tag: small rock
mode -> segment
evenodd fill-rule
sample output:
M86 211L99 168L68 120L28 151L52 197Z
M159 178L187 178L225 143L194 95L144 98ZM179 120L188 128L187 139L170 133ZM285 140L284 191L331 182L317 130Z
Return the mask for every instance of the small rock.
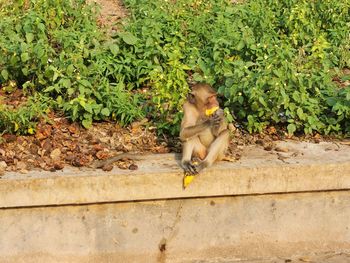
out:
M289 149L285 147L277 146L275 149L275 151L280 152L289 152Z
M263 145L265 144L263 140L259 139L255 141L256 144L261 146L265 146Z
M266 145L264 148L265 151L272 151L273 147L272 145Z
M129 166L129 170L137 170L138 168L139 167L135 164L132 164Z
M104 171L111 171L113 168L113 164L107 164L103 166L102 169Z
M57 170L62 170L64 167L64 163L62 162L55 162L53 167Z

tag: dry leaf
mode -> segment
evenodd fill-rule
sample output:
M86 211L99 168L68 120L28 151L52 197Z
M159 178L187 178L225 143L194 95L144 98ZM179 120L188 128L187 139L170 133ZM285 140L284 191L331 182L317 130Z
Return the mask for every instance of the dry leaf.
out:
M59 160L61 155L61 150L57 148L53 150L50 154L51 159L55 161Z
M109 153L106 151L105 151L101 150L103 151L99 151L96 153L96 157L100 160L103 160L109 158Z

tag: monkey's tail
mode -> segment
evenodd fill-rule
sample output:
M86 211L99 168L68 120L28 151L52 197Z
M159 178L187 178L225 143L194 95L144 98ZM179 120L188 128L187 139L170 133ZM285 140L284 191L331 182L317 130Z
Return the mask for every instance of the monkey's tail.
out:
M133 160L139 160L138 155L135 153L122 153L104 160L95 161L89 166L92 168L96 169L101 168L108 165L112 164L115 162L125 158Z

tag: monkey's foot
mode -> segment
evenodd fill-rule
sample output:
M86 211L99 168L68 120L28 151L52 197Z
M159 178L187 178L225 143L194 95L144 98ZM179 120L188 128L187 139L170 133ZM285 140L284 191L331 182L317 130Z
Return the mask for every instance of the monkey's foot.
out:
M189 161L186 161L182 163L182 167L184 170L185 174L193 175L198 174L196 167L196 166Z
M196 172L199 173L204 169L210 165L205 161L200 162L197 166L196 164L195 168Z

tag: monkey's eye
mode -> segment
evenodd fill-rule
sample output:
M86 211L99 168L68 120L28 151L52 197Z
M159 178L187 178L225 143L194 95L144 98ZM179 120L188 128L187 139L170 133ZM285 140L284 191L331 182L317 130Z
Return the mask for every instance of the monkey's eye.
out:
M209 105L214 103L215 101L216 103L216 95L213 95L207 98L207 102L206 105Z

